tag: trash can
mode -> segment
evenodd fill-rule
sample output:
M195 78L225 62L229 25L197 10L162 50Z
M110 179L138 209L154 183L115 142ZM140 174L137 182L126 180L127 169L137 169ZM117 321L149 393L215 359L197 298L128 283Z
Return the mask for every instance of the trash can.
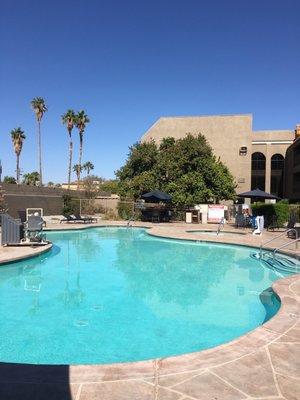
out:
M188 211L187 213L186 211L186 223L192 223L192 212Z

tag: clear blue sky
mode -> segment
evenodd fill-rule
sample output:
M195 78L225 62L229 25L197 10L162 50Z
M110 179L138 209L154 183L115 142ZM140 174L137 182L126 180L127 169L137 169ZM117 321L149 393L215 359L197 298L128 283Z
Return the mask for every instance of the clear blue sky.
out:
M13 175L15 168L15 159L9 133L11 129L21 125L27 136L21 158L21 166L25 173L37 169L37 157L34 115L30 108L30 100L37 96L44 97L49 107L42 124L44 163L44 181L66 182L68 139L65 128L61 124L59 116L69 108L86 110L91 120L86 130L84 141L84 159L95 163L95 174L110 178L124 162L130 145L137 141L152 123L161 116L246 113L254 113L254 129L294 129L295 124L300 122L300 0L273 1L241 1L162 0L142 1L54 0L48 1L26 0L0 0L0 111L0 156L3 166L3 175ZM78 133L74 130L75 162L78 157Z

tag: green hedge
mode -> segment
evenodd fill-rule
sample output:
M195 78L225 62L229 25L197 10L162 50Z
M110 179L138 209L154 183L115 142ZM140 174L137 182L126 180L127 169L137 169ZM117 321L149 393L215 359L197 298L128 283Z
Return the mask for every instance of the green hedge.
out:
M129 202L121 202L123 201L119 202L117 208L119 217L124 220L128 220L132 218L134 213L133 210L133 203Z
M265 226L269 226L274 215L277 216L277 220L280 227L284 226L284 224L288 222L290 210L289 212L289 206L288 202L283 200L277 203L272 204L268 203L262 203L252 204L252 209L253 215L263 215L265 219Z

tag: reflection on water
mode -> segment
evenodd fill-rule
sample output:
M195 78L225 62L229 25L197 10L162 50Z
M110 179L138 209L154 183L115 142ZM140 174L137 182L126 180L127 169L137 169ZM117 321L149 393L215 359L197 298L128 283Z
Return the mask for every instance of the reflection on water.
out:
M3 361L46 363L104 363L137 360L195 351L225 342L254 328L273 315L280 305L266 292L260 294L278 278L275 274L250 257L251 249L221 245L188 243L152 238L141 229L98 228L92 230L49 233L49 238L56 244L51 252L32 259L2 267L0 271L0 316L2 323L0 327L0 356Z

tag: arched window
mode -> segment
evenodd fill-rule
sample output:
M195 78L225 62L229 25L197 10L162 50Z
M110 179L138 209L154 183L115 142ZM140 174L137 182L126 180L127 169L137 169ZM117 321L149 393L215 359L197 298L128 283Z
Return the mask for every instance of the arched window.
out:
M282 197L283 185L283 177L284 161L284 157L280 154L274 154L271 159L271 193L280 197Z
M265 178L266 162L266 158L264 154L259 152L256 152L252 154L251 172L251 189L255 189L258 188L264 191L265 189Z

